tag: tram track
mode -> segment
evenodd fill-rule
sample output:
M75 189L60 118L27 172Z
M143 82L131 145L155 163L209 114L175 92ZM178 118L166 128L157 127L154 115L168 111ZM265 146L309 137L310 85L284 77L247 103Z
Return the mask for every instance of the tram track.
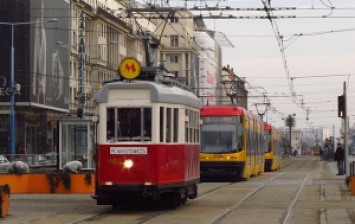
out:
M268 181L254 189L254 190L250 192L243 198L233 205L222 214L216 220L212 220L209 224L217 224L221 222L228 214L243 206L243 204L255 195L263 190L266 186L270 185L273 181L285 174L284 172L283 172L274 177L269 179ZM291 212L294 207L297 200L304 186L311 175L316 166L316 160L312 160L312 166L308 173L303 179L301 183L292 194L291 196L292 200L290 201L288 206L287 208L280 218L279 221L280 224L285 224L289 223L289 220ZM292 168L298 169L302 167L304 167L304 163L291 163L287 166L295 166Z
M272 182L274 180L280 176L284 174L285 173L281 173L276 176L272 178L271 178L265 183L259 186L255 189L247 194L245 197L240 200L235 204L228 209L215 220L213 220L208 224L216 224L220 222L223 218L231 212L239 207L246 201L252 197L254 195L259 192L266 186Z
M290 216L291 212L294 207L296 202L299 197L299 196L302 191L303 187L304 187L306 182L309 178L312 173L312 172L315 168L317 163L316 163L314 159L313 164L312 169L311 169L303 180L299 187L298 187L295 195L290 203L289 207L287 209L284 217L280 221L281 224L287 224L289 221Z
M119 207L115 209L111 208L106 210L103 210L95 214L90 215L73 221L67 224L78 224L93 221L96 219L100 219L102 216L107 215L114 212L127 209L129 210L131 206L119 206ZM143 224L155 219L169 211L172 209L165 209L162 211L161 207L158 206L159 211L155 210L151 210L155 212L157 214L152 214L145 218L144 218L139 222L136 224ZM237 183L238 182L230 182L223 184L224 185L214 187L198 196L195 200L199 200L211 194L224 188L225 187L230 186Z
M284 174L285 173L280 173L275 176L271 178L265 183L247 194L247 195L232 206L223 213L222 212L218 218L217 216L215 220L211 220L210 224L214 224L219 222L225 216L232 211L236 209L240 206L247 200L257 193L259 192L266 186L274 180ZM91 221L103 215L108 214L111 212L118 210L128 208L125 206L123 206L116 209L109 209L106 211L80 219L70 223L71 224L76 224L83 223L87 221ZM221 190L226 187L231 186L235 184L238 184L240 182L230 182L217 187L215 187L207 191L202 194L197 198L194 200L201 200L206 197L216 192ZM158 218L163 215L168 211L166 210L162 211L160 211L143 219L139 222L136 224L144 224L148 223L153 220Z
M103 207L97 206L96 208L87 206L81 208L72 213L80 213L80 215L74 215L70 222L64 222L69 224L90 223L109 223L113 220L125 220L125 223L145 224L150 223L158 223L171 213L177 214L183 211L188 211L192 208L201 208L201 206L208 208L215 205L210 203L212 199L231 189L243 189L237 191L241 195L235 197L235 203L226 204L224 208L219 208L219 210L215 215L211 215L209 221L202 221L209 224L226 223L224 219L232 216L235 211L243 214L243 211L253 205L253 199L270 192L270 188L280 183L280 179L287 180L296 176L286 170L295 170L304 175L302 179L298 179L299 185L292 188L292 192L287 193L289 199L288 204L271 204L271 206L277 205L276 208L281 210L278 216L278 223L282 224L286 224L290 221L292 212L303 188L309 179L317 163L317 160L304 161L300 160L293 160L287 162L282 170L275 172L266 173L246 181L228 182L204 182L200 184L201 191L196 199L189 200L188 204L175 210L169 209L162 206L145 207L137 206L122 206L115 209L107 206ZM56 213L49 216L27 222L28 223L43 223L43 220L50 220L57 221L68 215L68 213Z

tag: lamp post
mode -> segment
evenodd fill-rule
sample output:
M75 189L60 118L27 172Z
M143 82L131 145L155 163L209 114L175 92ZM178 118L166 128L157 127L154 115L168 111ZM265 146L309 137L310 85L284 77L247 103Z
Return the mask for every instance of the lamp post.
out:
M112 41L106 44L84 44L83 40L81 40L79 44L68 44L61 41L56 41L56 44L62 46L78 46L80 51L81 56L80 59L80 87L79 85L80 93L79 99L80 107L79 106L78 111L77 115L83 119L85 119L85 114L86 102L85 95L86 97L85 88L85 62L85 54L84 50L83 50L85 46L95 46L106 45L117 44L117 41Z
M15 153L15 91L16 91L15 87L14 72L14 53L15 55L14 48L14 27L20 25L40 24L43 23L53 23L58 21L59 20L55 18L51 18L51 19L45 21L41 21L19 22L15 23L7 22L0 22L0 25L4 25L11 26L11 54L10 61L11 59L10 84L10 88L9 93L11 94L10 97L10 128L10 150L12 157Z

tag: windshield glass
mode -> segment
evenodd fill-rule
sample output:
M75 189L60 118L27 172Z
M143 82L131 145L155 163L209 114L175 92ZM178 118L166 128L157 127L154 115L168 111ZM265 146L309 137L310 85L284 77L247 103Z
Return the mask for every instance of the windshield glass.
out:
M242 150L242 132L240 126L243 127L240 123L240 117L227 117L231 119L225 119L226 117L213 117L213 119L206 119L210 117L207 117L202 118L203 124L201 128L201 152L204 153L217 154L224 153L234 153Z
M107 131L106 129L107 140L111 142L118 141L151 141L151 108L108 108L107 111Z
M271 152L271 139L269 131L268 133L267 131L264 135L264 152L266 153Z

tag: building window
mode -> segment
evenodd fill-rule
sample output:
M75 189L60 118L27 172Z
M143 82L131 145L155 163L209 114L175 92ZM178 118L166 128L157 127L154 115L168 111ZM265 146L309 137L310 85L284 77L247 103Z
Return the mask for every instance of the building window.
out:
M178 47L179 43L179 37L176 35L174 35L170 37L170 46L173 47Z
M171 55L169 56L170 58L170 63L178 63L178 55Z
M78 69L77 63L74 62L74 69L73 74L75 75L73 75L76 79L77 75Z
M73 45L76 45L78 41L78 37L76 31L73 31L73 38L72 36L73 41Z

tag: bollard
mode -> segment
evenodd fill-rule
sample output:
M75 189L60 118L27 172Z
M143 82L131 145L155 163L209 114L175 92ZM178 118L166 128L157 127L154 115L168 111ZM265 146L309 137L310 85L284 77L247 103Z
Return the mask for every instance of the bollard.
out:
M8 215L9 201L10 189L9 185L5 184L7 185L0 186L0 218L3 218Z

